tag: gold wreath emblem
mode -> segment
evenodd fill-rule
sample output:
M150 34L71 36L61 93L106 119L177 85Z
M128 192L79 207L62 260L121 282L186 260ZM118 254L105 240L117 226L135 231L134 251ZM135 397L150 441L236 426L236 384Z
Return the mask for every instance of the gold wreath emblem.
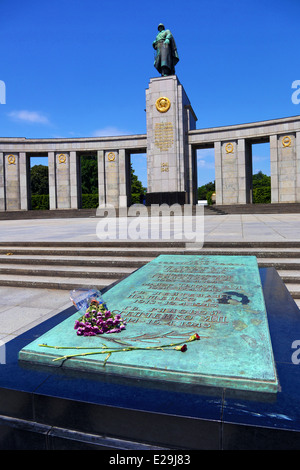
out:
M110 161L114 161L115 159L115 153L113 152L109 152L107 156L109 162Z
M290 136L286 136L284 137L283 137L282 141L282 145L285 147L290 147L291 145L291 140Z
M15 164L15 155L10 154L9 156L8 154L7 160L8 158L8 163L9 165L14 164Z
M233 144L231 143L227 143L225 147L226 153L232 153L233 151Z
M157 99L155 105L156 103L156 108L159 112L163 113L168 111L170 108L171 104L170 100L166 97L161 97Z
M66 156L65 154L61 154L58 156L58 160L60 164L62 163L66 163Z

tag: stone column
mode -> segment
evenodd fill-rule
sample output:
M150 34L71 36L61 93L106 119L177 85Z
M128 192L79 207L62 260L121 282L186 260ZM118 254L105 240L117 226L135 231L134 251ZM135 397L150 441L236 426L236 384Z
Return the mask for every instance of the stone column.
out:
M105 177L105 184L106 204L114 206L115 208L119 208L119 152L115 151L105 151L104 157Z
M70 157L69 153L56 152L55 155L56 180L56 182L57 209L71 209L71 196L70 173Z
M5 165L4 160L4 156L3 152L0 152L0 211L4 211L6 210L6 206L5 187L5 176L4 167Z
M102 150L98 150L97 152L98 166L98 187L99 201L99 205L102 206L106 204L105 183L105 174L104 155L104 151Z
M239 204L246 204L252 202L252 150L251 143L241 139L223 142L215 142L215 170L216 192L216 204L222 205Z
M215 165L215 184L216 200L216 204L218 205L222 205L223 203L223 184L222 163L222 155L221 142L218 141L214 143Z
M74 209L78 209L79 205L78 206L79 198L79 181L78 166L77 155L76 151L70 151L70 198L71 208Z
M5 178L6 205L6 211L16 211L21 209L20 196L20 169L19 154L17 153L9 154L11 153L5 153L4 157L5 161L5 171L4 169Z
M127 208L127 200L128 202L127 194L127 190L126 171L127 167L126 162L126 153L124 149L120 149L119 152L119 208Z
M239 139L237 142L238 176L237 178L238 188L238 204L245 204L252 203L252 147L250 142L245 141L245 139Z
M278 203L279 201L279 182L278 177L279 173L278 168L278 148L277 139L278 141L277 135L271 135L270 138L270 160L271 182L271 203Z
M49 191L49 206L50 210L53 210L57 208L56 186L56 173L55 156L54 152L48 152L48 169Z
M188 179L187 184L188 182L187 190L188 192L187 197L188 195L187 200L186 202L194 205L197 204L198 196L198 190L197 192L198 187L197 166L197 156L196 151L191 144L188 147L188 166L187 170L188 174Z
M21 210L28 210L29 208L29 183L30 185L29 178L30 171L29 168L29 161L27 161L26 154L25 152L20 152L19 156L20 186L20 206Z
M238 145L237 141L231 141L229 142L223 142L221 147L222 171L222 181L223 185L222 188L223 204L226 205L234 204L238 204L239 193L238 172ZM240 153L241 151L241 144L240 146Z
M277 158L278 180L278 203L293 203L297 202L296 192L297 184L297 170L296 147L297 143L295 134L278 135L277 142Z
M177 77L174 75L167 77L152 78L146 93L147 133L147 173L148 177L147 190L147 205L164 203L170 204L177 203L183 204L189 202L190 196L189 188L195 179L188 173L193 171L192 162L189 157L188 136L188 130L195 128L196 119L187 96Z
M296 132L296 202L299 203L300 201L300 132Z

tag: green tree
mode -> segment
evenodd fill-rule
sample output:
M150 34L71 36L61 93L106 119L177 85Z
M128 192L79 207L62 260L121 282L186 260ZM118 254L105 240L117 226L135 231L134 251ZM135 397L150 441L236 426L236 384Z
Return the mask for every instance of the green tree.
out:
M198 188L198 200L203 200L207 199L207 195L210 191L211 193L215 192L215 180L214 182L210 182L206 184L199 187Z
M30 180L31 194L34 195L48 195L49 193L48 170L48 166L42 165L35 165L31 168L30 175Z
M35 194L31 196L31 209L34 210L49 210L49 195L47 194Z
M253 175L252 179L253 195L253 203L271 203L271 177L266 175L261 171L260 171ZM215 182L210 182L198 188L198 200L203 200L207 199L210 203L211 194L215 191Z
M80 159L81 171L81 190L82 194L94 194L98 193L98 170L97 157L93 155L87 156L81 155Z
M133 204L142 203L144 198L146 194L146 189L142 184L135 173L131 162L131 203Z
M253 191L253 203L257 204L262 203L270 203L271 201L271 177L266 175L261 171L257 172L259 173L254 174L252 179Z
M252 178L253 188L271 186L271 177L266 175L261 171L257 172L259 173L254 174Z
M49 193L48 170L48 166L42 165L34 165L30 171L30 180L31 202L31 206L32 210L45 210L49 209Z

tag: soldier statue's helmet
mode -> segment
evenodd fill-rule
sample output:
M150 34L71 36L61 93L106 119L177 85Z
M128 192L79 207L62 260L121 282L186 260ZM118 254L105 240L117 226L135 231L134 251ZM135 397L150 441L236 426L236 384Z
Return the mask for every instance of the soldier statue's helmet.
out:
M158 26L158 29L159 31L162 26L163 30L165 30L165 28L164 24L160 23Z

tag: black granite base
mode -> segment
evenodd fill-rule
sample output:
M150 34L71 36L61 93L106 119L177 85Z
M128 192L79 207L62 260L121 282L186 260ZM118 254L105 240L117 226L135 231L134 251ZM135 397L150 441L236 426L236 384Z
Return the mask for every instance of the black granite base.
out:
M0 449L20 450L25 449L69 449L130 450L131 452L145 450L163 451L175 449L179 450L222 449L300 449L300 365L292 363L292 343L300 338L300 312L274 268L262 268L260 271L267 310L275 360L281 389L275 394L234 391L228 389L169 384L86 373L78 373L57 368L31 366L18 363L18 351L73 313L74 307L68 309L6 344L6 364L0 365Z
M149 206L153 204L165 204L170 205L175 204L184 205L186 202L186 193L184 192L160 192L158 193L147 193L146 196L146 206Z

